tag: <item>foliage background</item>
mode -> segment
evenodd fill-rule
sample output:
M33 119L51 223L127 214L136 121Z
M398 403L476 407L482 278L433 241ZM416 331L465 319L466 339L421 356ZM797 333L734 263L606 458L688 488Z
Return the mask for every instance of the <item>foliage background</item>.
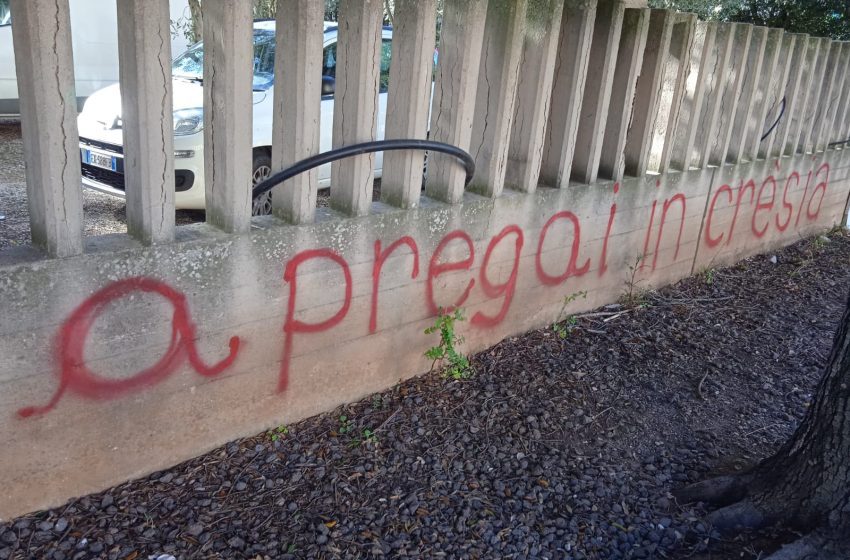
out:
M850 0L649 0L649 7L674 9L680 11L696 13L701 19L750 23L761 26L782 28L789 32L828 37L838 40L850 40Z

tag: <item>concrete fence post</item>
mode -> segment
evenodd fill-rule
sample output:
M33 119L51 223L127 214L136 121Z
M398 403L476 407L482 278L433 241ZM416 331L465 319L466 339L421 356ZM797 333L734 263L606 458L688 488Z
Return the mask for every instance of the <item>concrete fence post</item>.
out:
M751 31L751 38L746 55L742 78L742 88L731 129L731 135L729 147L726 158L726 163L738 163L743 157L754 129L756 128L755 118L758 112L755 106L761 80L768 35L768 27L753 27Z
M489 1L488 5L480 63L471 140L471 154L475 160L476 168L469 190L490 197L498 197L504 188L506 166L514 112L526 17L527 0L513 0L509 2Z
M173 241L175 217L174 200L175 183L173 157L173 120L169 5L167 0L120 0L118 4L118 33L119 71L122 105L124 165L128 233L147 245Z
M821 112L826 102L822 97L827 89L827 68L831 59L832 41L827 38L820 38L820 47L815 72L813 76L803 123L798 149L802 153L812 153L814 149L814 139Z
M787 90L791 74L793 56L797 47L797 35L783 32L780 28L779 32L780 38L778 61L770 77L769 90L764 102L764 114L761 126L756 137L757 155L758 159L766 159L774 156L774 152L780 143L779 134L783 118L788 115L783 113L789 102Z
M383 5L382 0L340 0L332 148L338 148L361 142L376 140ZM363 216L369 213L372 200L375 154L371 153L338 160L332 163L332 182L330 203L333 208L351 216Z
M624 12L622 29L617 54L617 60L613 75L611 95L600 157L599 173L604 177L615 180L623 179L625 164L625 148L628 129L632 114L637 79L641 72L649 25L650 9L641 8L628 8Z
M847 123L850 118L850 42L842 42L842 54L838 71L841 76L840 84L838 90L841 94L827 142L840 141L846 140L850 134ZM839 149L846 149L848 145L843 144L835 146Z
M650 16L649 28L641 72L636 88L632 123L627 135L625 150L625 173L634 176L642 176L651 168L649 163L654 129L658 115L664 81L664 72L669 50L676 15L674 11L652 9Z
M839 66L844 43L833 41L830 47L830 52L824 76L823 89L819 97L820 102L812 136L813 151L820 152L825 150L831 130L841 93L839 89L843 75Z
M253 28L251 3L238 0L204 0L202 5L204 49L204 167L207 222L227 232L234 233L246 232L250 229L252 173L252 136Z
M779 66L780 55L784 33L782 29L774 28L767 30L766 34L763 59L761 69L755 89L751 117L746 130L746 136L740 157L747 161L755 161L759 156L759 149L762 135L766 127L773 123L766 123L768 112L772 105L773 83L778 81L775 76L783 73L783 68Z
M570 3L565 4L561 21L560 35L551 96L549 117L547 123L540 177L541 182L552 187L565 188L569 183L575 149L579 118L583 96L593 33L596 9L596 0L590 0L582 6L576 7Z
M387 102L386 126L385 139L426 138L430 105L435 39L436 0L396 0L393 25L392 56ZM384 153L381 192L381 198L383 202L402 208L414 208L419 205L425 153L421 151L390 151Z
M74 72L68 0L12 0L10 5L13 21L12 32L20 107L31 236L33 243L55 257L73 256L83 252L83 225L79 139L76 123L77 107L74 85Z
M695 160L694 145L700 122L700 112L703 106L703 100L707 86L709 70L707 62L714 45L716 27L708 22L698 21L694 31L694 36L685 84L685 89L679 114L679 119L672 137L673 141L670 159L670 168L685 171L689 170Z
M731 55L733 34L729 25L710 21L708 25L713 28L714 40L706 55L708 57L706 61L708 72L706 76L706 87L702 107L700 111L699 132L695 139L693 165L699 168L703 168L709 165L714 138L720 126L720 111L726 79L729 60Z
M322 3L311 0L279 0L276 15L276 42L275 75L287 77L275 81L272 142L272 169L276 172L320 152L321 92L324 12ZM273 214L293 224L311 223L314 219L318 186L318 169L313 169L277 185L272 191Z
M770 155L772 157L778 157L789 153L793 129L795 129L797 120L797 113L802 102L803 90L802 84L810 48L810 42L808 34L795 34L795 41L788 74L788 79L785 89L785 96L786 102L784 114L780 118L778 126L775 132L775 136Z
M550 0L536 4L541 13L532 13L533 7L528 8L528 19L519 73L511 136L505 180L505 186L524 192L532 193L536 190L539 178L554 72L564 0Z
M622 0L601 0L597 5L592 41L579 121L575 150L571 173L571 179L588 184L597 180L606 121L609 116L609 106L624 15L625 5Z
M734 129L734 125L745 84L747 80L747 64L750 57L750 48L753 26L748 24L733 23L723 25L728 28L731 36L731 52L724 76L725 80L720 91L721 101L717 131L711 142L709 161L711 165L722 166L726 164ZM747 104L746 99L742 106Z
M670 38L669 48L664 65L662 86L657 115L652 130L652 143L649 156L649 169L655 172L664 172L668 169L675 141L674 132L677 127L682 104L686 89L686 81L688 73L697 18L695 14L676 14Z
M430 133L433 140L451 144L465 150L469 150L475 106L476 91L487 4L486 0L445 0L438 62L432 103ZM465 174L464 168L454 157L432 152L429 156L426 184L426 194L430 197L451 204L458 203L463 199Z
M790 155L797 153L802 144L802 138L805 133L806 118L809 112L811 90L813 89L813 83L821 47L820 37L808 37L805 57L802 61L802 71L797 93L798 100L792 113L790 113L791 120L785 147L783 154Z

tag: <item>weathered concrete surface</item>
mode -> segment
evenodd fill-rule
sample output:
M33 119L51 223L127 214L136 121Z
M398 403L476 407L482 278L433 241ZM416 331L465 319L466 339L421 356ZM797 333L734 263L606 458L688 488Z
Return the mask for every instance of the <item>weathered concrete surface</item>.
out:
M621 0L602 0L597 5L591 48L579 122L571 175L572 180L584 183L590 183L597 180L613 82L613 76L616 66L625 8Z
M564 188L569 185L579 119L583 96L595 19L596 0L589 0L584 3L565 3L561 20L560 36L555 66L554 79L551 94L550 112L546 127L543 156L540 173L540 182L548 186Z
M487 4L484 0L446 0L443 15L440 55L437 66L431 115L430 132L433 140L450 144L465 150L469 150L474 115L479 63L482 46ZM453 156L429 154L429 167L426 182L426 192L430 197L444 202L455 203L463 199L465 174L464 169Z
M716 27L708 22L698 21L695 27L691 54L684 84L684 92L678 120L673 138L670 162L672 168L678 170L689 170L698 160L698 154L694 154L694 145L699 127L704 95L708 84L709 68L709 54L713 52Z
M288 77L284 80L276 80L274 86L274 100L272 144L272 169L277 172L301 160L318 154L320 150L321 76L323 37L322 33L324 13L322 5L311 0L279 0L276 18L276 40L275 75ZM289 179L272 190L272 203L274 214L294 224L311 223L314 217L318 186L318 168Z
M548 117L563 7L563 0L548 0L548 2L536 3L536 7L547 12L549 16L527 24L519 72L517 97L514 109L514 124L511 128L511 135L505 179L505 186L524 192L534 192L537 187L542 162L546 125Z
M426 139L431 97L431 87L435 38L436 0L399 0L396 2L392 46L392 60L387 100L386 139ZM382 175L381 196L382 201L401 208L413 208L418 205L423 177L424 152L416 150L407 152L389 151L384 154Z
M315 223L292 227L270 216L254 220L251 233L229 236L206 224L180 227L175 245L146 247L119 236L78 257L11 264L0 254L0 435L0 467L5 483L0 491L0 517L5 518L46 506L175 464L237 437L305 417L361 397L429 368L423 353L435 340L423 334L437 307L460 305L469 319L458 326L467 339L466 352L481 349L511 335L550 323L560 313L564 296L586 289L588 296L573 303L572 312L617 300L636 266L640 287L661 285L828 228L841 221L850 185L850 151L830 150L823 154L610 182L561 189L539 188L533 195L508 190L495 200L468 193L460 205L447 205L425 198L418 209L405 211L375 202L370 216L342 219L333 211L320 212Z
M338 34L338 40L332 145L334 149L362 142L375 140L377 129L378 101L383 5L382 0L341 0L339 6L339 18L341 22ZM336 209L350 216L360 216L368 214L372 199L375 157L374 152L334 161L331 165L332 186L330 204Z
M166 243L173 240L175 221L174 198L175 185L174 168L171 57L169 7L167 0L129 0L118 3L119 76L122 94L122 125L128 233L146 244Z
M599 172L602 177L617 180L622 179L625 169L625 148L633 107L636 84L641 71L649 24L650 10L645 8L637 9L627 8L624 12L622 28L615 69L612 78L612 89L601 154Z
M251 207L252 135L253 31L251 4L221 0L205 0L202 6L203 14L204 64L204 171L207 221L227 232L244 232L250 229Z
M15 22L12 29L21 115L31 236L34 244L40 246L53 256L64 257L79 254L83 251L83 226L82 199L80 191L81 169L78 154L79 139L75 123L77 113L68 1L42 0L12 0L10 6ZM56 22L48 31L44 22Z
M475 109L472 130L470 152L475 161L475 173L467 189L491 197L499 196L504 186L509 145L514 114L520 63L524 41L527 0L514 0L510 2L489 2L479 68L479 81L476 91Z

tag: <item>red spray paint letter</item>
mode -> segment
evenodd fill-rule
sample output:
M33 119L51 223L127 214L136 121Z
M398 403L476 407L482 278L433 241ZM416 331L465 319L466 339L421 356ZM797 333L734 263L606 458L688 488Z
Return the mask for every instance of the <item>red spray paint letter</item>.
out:
M207 377L216 376L232 364L240 347L239 337L232 337L229 343L230 353L225 359L211 366L207 366L198 355L195 343L196 333L195 326L191 321L185 296L165 283L151 278L135 277L111 283L85 300L63 324L57 339L57 359L59 366L59 386L47 405L39 407L27 407L18 411L19 416L26 417L45 413L54 408L67 389L83 397L95 399L106 399L115 398L162 381L176 371L186 358L197 373ZM157 294L168 300L175 310L171 320L171 341L169 347L157 363L125 379L111 379L100 376L85 365L84 352L89 332L98 317L110 303L136 292Z
M426 284L426 301L431 314L438 315L442 309L434 302L433 285L434 279L445 272L460 270L469 270L474 262L474 248L472 240L468 234L461 230L456 230L447 234L439 243L430 259L428 277ZM447 245L455 239L461 239L466 243L469 251L469 256L461 261L442 263L437 260ZM443 312L451 313L465 302L474 286L474 279L470 279L463 293L453 305L443 308Z
M796 186L799 186L800 182L800 174L795 170L787 179L783 192L783 206L788 212L787 218L784 224L780 224L778 213L775 218L775 221L777 228L780 232L784 232L790 223L793 213L793 206L787 199L788 188L793 178L796 180Z
M580 222L576 215L568 211L561 211L552 216L546 223L542 229L540 234L535 261L537 275L542 284L552 286L560 284L572 276L580 276L584 274L589 270L590 264L590 258L580 267L577 266L578 254L580 246L580 237L581 233ZM559 219L567 219L572 223L574 230L570 256L565 272L559 275L555 276L549 274L543 269L541 255L546 236L550 227Z
M616 213L617 207L616 203L612 203L609 214L609 218L600 258L600 265L598 270L598 274L600 277L604 275L607 270L607 256L608 244L614 221ZM613 187L613 191L615 195L619 192L619 183L615 183Z
M732 188L727 184L723 184L717 191L713 197L706 220L705 232L706 234L706 243L711 249L721 243L725 235L724 233L720 233L720 235L716 237L712 237L711 230L712 219L718 198L722 192L726 192L730 203L731 203L733 199Z
M765 179L760 188L756 201L756 207L753 213L751 221L751 230L756 237L760 238L764 236L770 224L770 216L767 220L762 228L757 227L756 222L760 211L769 211L773 209L775 201L777 184L774 177L771 175ZM770 202L762 202L762 196L767 185L771 186Z
M819 214L828 183L830 167L828 163L823 163L818 169L815 174L815 178L817 179L822 171L826 171L825 175L822 181L818 183L813 191L808 203L806 211L808 220L814 220ZM820 190L820 197L818 201L817 209L813 212L811 206L815 196Z
M523 231L516 225L508 225L498 235L492 238L487 248L480 272L481 287L487 297L492 298L504 296L503 302L498 314L492 317L487 316L480 312L475 313L471 320L473 324L484 327L495 326L503 320L510 307L515 290L521 251L524 240ZM505 283L496 285L491 282L487 275L487 269L493 251L500 241L509 234L516 234L514 261L510 275Z
M282 392L286 390L288 384L289 368L291 362L293 338L296 333L315 333L325 331L339 324L347 314L351 303L352 295L352 278L348 264L340 255L328 249L316 249L303 251L297 254L287 263L284 274L284 281L289 283L289 295L287 307L287 314L283 329L285 334L284 341L284 349L277 392ZM300 265L312 259L327 259L337 263L342 270L345 281L345 293L343 305L332 317L318 323L308 323L295 319L297 288L297 270Z
M381 250L381 244L380 240L375 241L375 261L373 267L373 276L372 295L369 328L369 333L372 334L377 331L377 309L380 275L384 262L396 249L405 244L409 247L413 254L414 260L411 278L414 279L419 275L419 254L417 245L414 239L409 236L405 236L392 243L383 253Z

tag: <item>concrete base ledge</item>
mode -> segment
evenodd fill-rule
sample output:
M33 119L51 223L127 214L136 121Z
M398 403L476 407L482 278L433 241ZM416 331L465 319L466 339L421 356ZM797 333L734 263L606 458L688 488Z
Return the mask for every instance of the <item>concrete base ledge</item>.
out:
M431 364L422 354L436 339L423 333L439 308L460 306L467 319L459 327L470 353L557 319L567 295L586 292L566 309L570 314L618 300L633 279L641 289L660 285L784 245L843 223L850 184L850 151L845 150L723 167L553 189L542 187L532 194L507 191L496 200L467 194L461 204L447 205L424 199L417 210L400 210L376 203L369 217L343 219L331 211L318 214L316 223L290 227L272 217L254 220L251 233L227 236L203 225L178 228L177 243L146 248L120 235L91 241L84 255L64 259L22 258L20 252L0 255L0 467L5 483L0 494L0 519L43 508L173 465L231 440L325 411L427 370Z

